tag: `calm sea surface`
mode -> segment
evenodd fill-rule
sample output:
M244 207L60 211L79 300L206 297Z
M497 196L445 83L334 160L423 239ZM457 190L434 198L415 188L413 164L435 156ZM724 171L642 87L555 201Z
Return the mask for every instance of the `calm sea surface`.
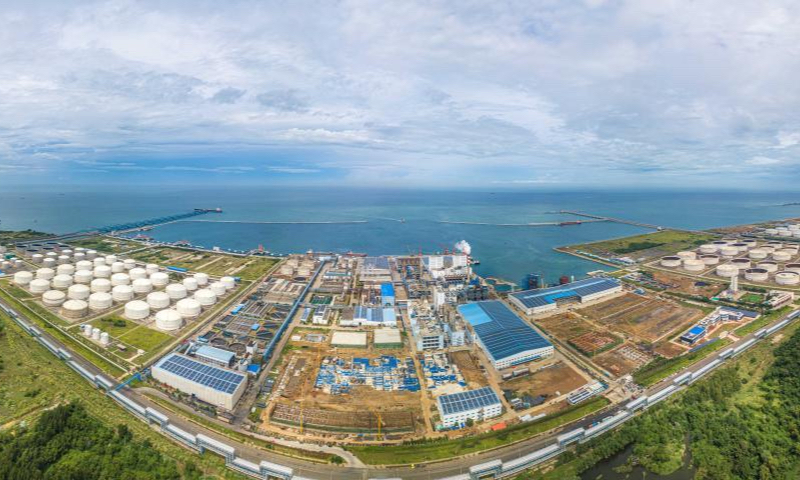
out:
M473 255L483 263L476 269L483 275L494 275L519 283L528 272L542 272L550 282L562 275L582 276L599 266L551 250L556 246L635 234L650 230L608 222L565 227L524 227L444 224L439 221L520 223L568 220L575 217L551 213L560 210L576 210L667 226L698 229L800 215L800 206L780 206L800 199L798 193L638 192L462 192L320 188L229 187L194 188L146 187L84 188L41 187L21 189L0 189L0 229L32 228L59 233L183 212L198 207L222 207L225 213L204 215L197 219L254 222L364 221L368 223L324 225L184 222L161 226L148 233L156 239L168 241L187 240L198 245L250 250L260 244L270 251L284 253L310 250L386 254L441 251L464 239L472 245Z

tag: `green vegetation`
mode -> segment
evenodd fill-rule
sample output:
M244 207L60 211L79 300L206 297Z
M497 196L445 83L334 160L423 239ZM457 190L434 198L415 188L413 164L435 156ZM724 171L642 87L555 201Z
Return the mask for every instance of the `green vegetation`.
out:
M0 230L0 244L4 244L24 241L46 237L50 237L54 235L29 229L28 230L16 231Z
M732 342L728 338L718 340L710 344L693 352L669 359L663 357L659 357L633 373L633 378L636 383L643 386L650 386L667 377L704 358L714 352L721 349Z
M147 352L157 351L162 346L174 338L167 334L117 316L112 315L92 321L91 325L109 333L114 339L132 347L143 350Z
M175 247L160 247L132 253L131 257L141 262L156 263L166 266L173 266L206 273L210 275L219 276L231 275L240 277L245 280L256 280L266 274L280 259L268 257L242 256L213 252L200 251Z
M453 440L443 439L411 441L398 446L346 446L351 451L367 464L376 465L388 465L425 462L449 458L498 447L519 441L553 429L577 420L604 408L610 403L605 397L598 397L588 401L568 408L554 415L532 422L515 425L500 431L487 433Z
M762 316L747 324L734 330L734 334L740 337L750 334L788 314L792 307L788 306L785 306L781 308Z
M107 254L117 254L143 247L139 243L123 239L100 236L93 236L69 241L69 244L74 247L81 247Z
M667 230L657 232L579 245L571 246L571 249L578 249L600 254L609 253L623 255L658 248L663 253L689 249L713 240L714 236L709 234Z

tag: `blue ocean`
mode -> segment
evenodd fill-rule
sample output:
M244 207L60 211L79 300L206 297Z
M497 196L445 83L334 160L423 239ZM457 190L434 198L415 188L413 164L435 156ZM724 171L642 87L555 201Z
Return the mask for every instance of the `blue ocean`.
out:
M577 218L556 212L573 210L671 227L700 229L781 218L800 217L800 205L783 205L800 200L800 194L791 192L581 191L456 191L359 189L328 187L114 187L47 187L6 188L0 191L0 229L32 229L60 233L184 212L196 208L223 208L223 213L196 217L198 221L179 222L155 228L147 234L161 241L187 240L196 245L246 250L260 246L277 253L303 252L307 250L383 254L433 253L449 249L463 239L471 244L473 256L479 260L478 273L520 283L529 272L539 272L550 282L562 275L584 276L599 265L552 251L554 247L648 232L652 230L615 223L591 223L573 226L509 226L499 225L572 220ZM360 223L260 223L256 222L356 222ZM445 223L440 222L473 222L481 225Z

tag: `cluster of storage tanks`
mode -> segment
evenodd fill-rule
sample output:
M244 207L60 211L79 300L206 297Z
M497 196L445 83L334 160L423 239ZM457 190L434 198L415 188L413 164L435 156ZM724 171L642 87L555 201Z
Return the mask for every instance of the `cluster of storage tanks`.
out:
M314 268L314 261L306 258L300 258L296 256L291 256L282 264L277 273L283 277L292 278L298 277L307 278L310 276Z
M7 273L17 270L24 267L24 262L16 257L13 253L8 253L8 249L4 246L0 245L0 272Z
M81 331L85 337L89 338L99 343L104 346L108 346L111 342L110 336L107 332L103 332L98 328L88 324L83 324L85 325L81 325Z
M783 225L772 228L765 229L764 233L769 236L779 237L794 238L800 238L800 224L786 224L788 225Z
M759 245L758 241L754 239L730 240L717 241L702 245L695 251L680 252L675 255L662 257L660 263L663 267L680 268L690 272L701 272L716 265L715 274L724 278L732 278L743 274L745 279L754 282L767 282L772 274L777 285L800 285L800 263L787 263L798 255L798 245L783 244L779 242L770 242ZM783 269L779 271L780 264L783 264Z

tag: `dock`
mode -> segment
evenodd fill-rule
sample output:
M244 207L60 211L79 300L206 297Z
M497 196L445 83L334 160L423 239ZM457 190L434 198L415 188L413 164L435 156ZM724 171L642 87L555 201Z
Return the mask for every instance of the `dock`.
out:
M597 215L582 212L567 210L561 210L557 213L565 214L592 219L599 221L604 221L617 223L658 230L662 230L667 229L667 227L641 222Z
M513 227L529 227L562 226L571 226L589 223L596 223L610 221L602 218L591 218L587 220L579 220L555 222L541 222L519 223L503 223L481 222L457 221L443 221L445 220L436 221L436 223L443 224L469 225L486 226Z

